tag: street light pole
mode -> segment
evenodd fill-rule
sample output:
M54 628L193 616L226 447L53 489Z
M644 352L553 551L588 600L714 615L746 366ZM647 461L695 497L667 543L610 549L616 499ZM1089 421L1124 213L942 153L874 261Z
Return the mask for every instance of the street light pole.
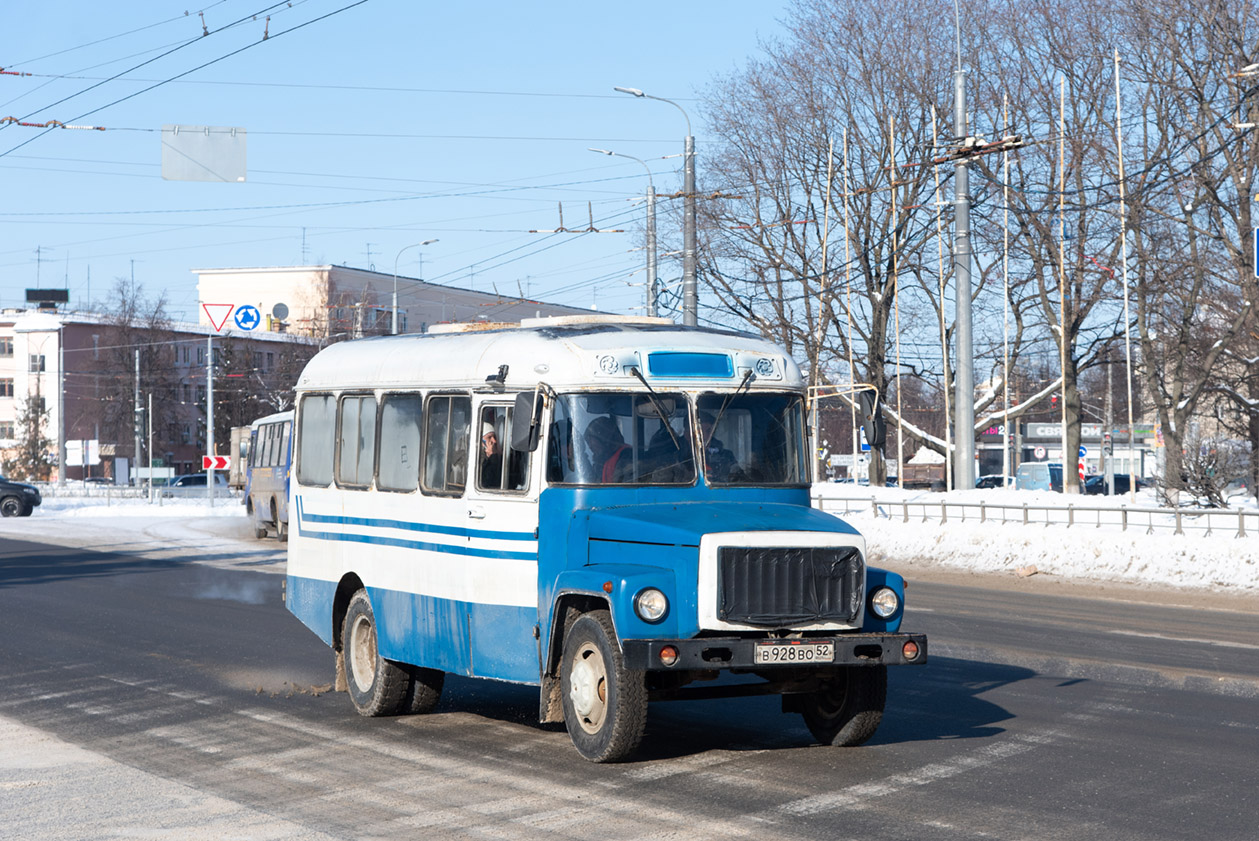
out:
M655 317L657 313L656 295L657 291L657 261L655 192L651 169L643 160L633 156L608 150L589 148L590 151L606 155L622 157L634 160L643 165L647 173L649 183L647 196L646 247L647 252L646 311L648 316Z
M687 124L687 133L684 145L684 208L683 323L687 326L698 326L698 294L696 272L696 199L694 139L688 113L673 100L647 94L638 89L618 86L613 89L636 97L658 100L672 105L682 112Z
M395 258L393 277L392 320L391 335L398 335L398 288L397 284L398 270L398 262L401 254L410 249L424 246L440 241L435 238L405 246L399 250Z
M954 247L956 358L954 421L957 439L954 468L955 488L972 489L975 483L974 386L972 315L972 249L970 227L970 207L968 165L964 156L958 156L955 165L955 226ZM960 8L955 0L958 45L957 68L954 74L954 130L957 137L966 139L969 135L965 88L966 74L962 67L960 39Z

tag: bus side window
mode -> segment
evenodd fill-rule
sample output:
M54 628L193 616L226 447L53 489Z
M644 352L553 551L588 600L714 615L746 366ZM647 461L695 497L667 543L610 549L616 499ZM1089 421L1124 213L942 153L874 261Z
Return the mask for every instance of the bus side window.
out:
M546 440L547 462L547 482L560 483L575 481L576 473L576 447L573 438L573 422L568 416L568 404L562 401L557 403L553 420Z
M265 461L265 466L272 467L277 464L278 428L278 424L267 424L267 447Z
M291 428L291 421L285 421L282 425L282 431L280 449L276 462L281 465L287 465L289 461Z
M439 395L430 397L426 414L424 453L424 490L441 494L461 495L466 484L471 416L470 398L462 395Z
M381 406L381 427L377 487L383 490L410 492L417 489L419 478L419 458L421 433L421 398L419 394L389 394L384 397Z
M298 479L300 484L326 487L331 483L333 472L333 456L336 432L335 425L335 399L329 394L312 394L304 397L302 401L298 439Z
M340 423L339 456L337 464L337 484L361 487L370 486L375 458L376 399L372 396L356 396L344 396L341 402Z
M481 409L481 414L476 428L479 434L477 453L477 476L479 489L495 491L521 491L527 488L528 465L529 453L511 449L507 444L510 434L513 408L506 406L486 406Z

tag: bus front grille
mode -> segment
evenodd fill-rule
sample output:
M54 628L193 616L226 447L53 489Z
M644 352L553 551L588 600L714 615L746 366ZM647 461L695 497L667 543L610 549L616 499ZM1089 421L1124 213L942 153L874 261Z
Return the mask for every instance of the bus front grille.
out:
M726 622L772 627L785 627L822 622L853 624L860 617L865 564L859 551L850 547L748 547L726 546L718 550L718 618Z

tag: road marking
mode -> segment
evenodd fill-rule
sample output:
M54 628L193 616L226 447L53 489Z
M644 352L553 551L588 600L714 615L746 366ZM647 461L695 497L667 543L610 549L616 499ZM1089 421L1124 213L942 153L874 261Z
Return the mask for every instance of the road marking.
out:
M797 816L807 816L838 809L859 808L872 798L888 796L910 787L924 785L983 768L999 761L1025 753L1052 741L1049 736L1023 734L1014 736L1011 740L989 745L950 761L930 764L902 774L897 774L881 780L858 784L833 792L815 795L783 804L772 811Z
M1236 648L1250 650L1259 650L1259 645L1220 640L1214 640L1171 636L1156 633L1125 630L1113 630L1109 633L1136 637L1157 639L1174 642L1203 644L1231 648Z
M640 782L654 781L681 774L688 773L729 762L735 756L730 751L713 750L687 757L671 760L661 760L630 769L625 776ZM762 753L765 751L757 750L741 754Z

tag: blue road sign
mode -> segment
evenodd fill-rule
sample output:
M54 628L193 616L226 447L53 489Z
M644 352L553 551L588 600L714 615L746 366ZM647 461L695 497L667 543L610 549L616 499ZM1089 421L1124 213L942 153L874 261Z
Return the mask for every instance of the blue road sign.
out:
M1081 445L1079 449L1079 458L1082 459L1086 457L1087 453L1087 449L1085 446Z
M236 325L242 330L249 331L256 329L259 325L261 320L259 312L257 308L251 305L246 305L237 306L234 320Z

